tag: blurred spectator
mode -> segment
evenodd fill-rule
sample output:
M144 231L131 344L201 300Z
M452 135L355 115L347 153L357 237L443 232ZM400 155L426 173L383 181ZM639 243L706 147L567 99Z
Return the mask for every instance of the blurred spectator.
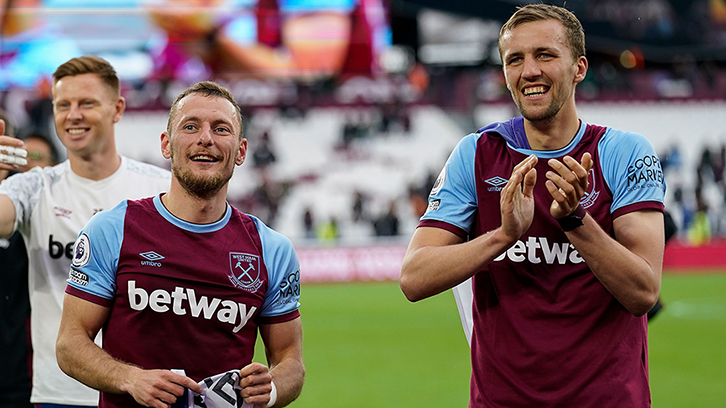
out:
M696 188L696 212L689 224L687 234L689 242L694 246L708 245L711 240L711 231L710 220L708 214L708 206L702 195L701 189Z
M35 167L41 167L52 166L59 162L59 156L57 148L51 141L49 137L43 131L32 129L19 137L25 142L25 149L28 153L27 158L27 166L21 166L20 170L24 172Z
M726 166L726 143L721 146L719 151L712 157L712 161L711 165L713 174L714 181L721 186L723 185L725 168Z
M413 186L409 186L408 192L409 204L411 209L413 213L416 218L420 218L425 212L427 208L428 204L428 193L424 193L420 189Z
M264 222L269 226L274 226L277 218L279 206L287 192L287 187L281 183L277 182L264 172L261 181L254 193L255 209L254 213Z
M368 75L378 70L376 56L388 41L385 13L380 0L324 0L312 2L263 0L252 2L253 7L234 9L223 1L167 0L150 7L150 18L168 34L164 49L158 51L160 63L156 70L164 76L178 78L190 65L203 64L197 71L208 70L218 76L254 75L268 77L320 78L344 73Z
M673 143L666 152L660 155L661 159L661 164L664 174L667 170L671 169L677 172L681 169L682 163L682 158L681 154L680 149L677 143Z
M336 217L330 217L328 221L320 225L317 231L318 240L324 243L334 243L338 241L339 235L339 229L338 222Z
M262 169L266 169L270 165L276 162L276 157L268 131L264 131L261 136L259 141L259 145L255 149L253 153L253 164L255 168Z
M399 236L399 220L396 211L396 203L393 199L389 204L388 211L380 216L380 217L373 221L373 224L375 235L380 237L385 236Z
M304 235L306 239L310 239L315 238L316 234L315 233L315 228L314 219L311 207L306 207L303 214L303 221Z
M52 135L54 131L53 108L51 90L52 85L50 79L43 77L36 86L37 95L36 99L28 102L26 108L28 115L28 121L27 126Z
M364 221L368 218L367 211L367 207L368 197L359 190L354 191L354 196L352 210L352 220L355 222L359 222Z

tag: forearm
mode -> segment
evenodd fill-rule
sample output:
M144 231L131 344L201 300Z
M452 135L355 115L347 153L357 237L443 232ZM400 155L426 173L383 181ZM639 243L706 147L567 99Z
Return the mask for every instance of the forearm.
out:
M645 257L633 251L607 234L603 230L589 214L584 219L584 225L566 233L567 237L577 250L593 273L608 291L629 311L636 316L644 315L656 303L660 290L660 282L662 267L662 248L659 256Z
M93 342L84 331L69 332L60 332L56 345L56 352L58 363L62 371L88 386L103 392L116 393L124 393L128 391L128 379L134 378L134 372L141 370L139 368L115 359Z
M403 262L400 277L400 285L403 292L410 301L417 301L435 295L453 287L469 278L478 272L513 244L512 240L505 237L500 227L471 241L449 245L426 245L415 248L409 248Z
M15 215L16 217L15 207L12 201L8 196L0 194L0 238L6 238L12 235L15 229Z
M300 394L302 390L304 381L305 371L304 365L300 359L292 357L283 360L278 364L271 367L270 374L277 390L277 401L273 407L282 407L286 406L296 399Z

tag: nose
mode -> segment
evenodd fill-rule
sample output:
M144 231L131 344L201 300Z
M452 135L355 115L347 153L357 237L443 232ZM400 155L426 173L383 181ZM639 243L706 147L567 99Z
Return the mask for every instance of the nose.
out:
M199 134L198 145L205 146L209 146L213 144L212 131L211 126L205 124L202 128Z
M522 77L529 79L539 77L541 74L541 70L535 58L526 56L524 59L522 71Z
M71 106L68 111L67 118L68 120L72 121L76 121L81 120L83 116L82 115L80 108L76 105L71 105Z

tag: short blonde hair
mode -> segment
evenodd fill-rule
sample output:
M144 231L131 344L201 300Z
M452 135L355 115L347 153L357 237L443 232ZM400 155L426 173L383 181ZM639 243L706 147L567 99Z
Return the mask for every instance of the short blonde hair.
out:
M585 36L583 28L580 22L572 12L562 7L546 4L530 4L519 8L501 28L499 36L499 45L500 57L502 54L502 38L504 34L522 24L530 22L549 20L556 20L563 24L573 59L577 59L582 56L585 56Z
M235 108L237 113L237 120L239 121L240 127L239 138L243 138L243 116L240 108L230 91L215 82L209 81L202 81L191 86L181 93L174 101L171 106L167 126L167 133L171 134L172 122L178 111L179 102L184 98L192 94L199 94L210 97L215 96L222 97L230 101Z

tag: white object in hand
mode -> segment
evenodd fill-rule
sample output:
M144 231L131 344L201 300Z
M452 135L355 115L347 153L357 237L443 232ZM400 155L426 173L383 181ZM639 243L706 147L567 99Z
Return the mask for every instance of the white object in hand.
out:
M24 158L27 157L27 150L17 147L10 146L0 145L0 162L13 165L13 164L21 166L27 165L27 160Z

